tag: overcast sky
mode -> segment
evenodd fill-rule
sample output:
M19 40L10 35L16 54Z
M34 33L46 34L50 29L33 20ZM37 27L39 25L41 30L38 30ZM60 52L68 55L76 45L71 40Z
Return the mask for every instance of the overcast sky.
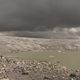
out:
M76 25L80 25L80 0L0 0L0 30L47 30L52 29L57 26L67 25L68 27Z

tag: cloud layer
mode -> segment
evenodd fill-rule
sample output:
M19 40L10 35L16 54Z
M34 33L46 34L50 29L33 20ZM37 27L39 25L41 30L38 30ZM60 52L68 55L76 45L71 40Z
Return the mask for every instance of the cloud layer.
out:
M66 25L66 27L67 27L71 27L75 25L78 26L80 25L80 1L78 0L0 0L0 30L43 30L41 31L46 30L51 30L55 28L56 26L63 27L61 26L65 27L65 26L62 25Z

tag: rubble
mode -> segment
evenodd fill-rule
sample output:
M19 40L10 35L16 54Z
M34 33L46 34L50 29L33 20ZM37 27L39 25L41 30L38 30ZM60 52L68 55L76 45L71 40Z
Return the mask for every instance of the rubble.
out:
M0 68L0 80L69 80L70 70L69 70L65 67L61 65L59 64L61 63L52 64L51 62L43 61L29 60L24 61L26 60L11 59L10 57L3 57L5 58L0 58L0 62L1 60L0 65L0 66L3 66ZM6 65L4 66L1 65L1 64Z
M7 53L5 52L10 53L16 53L20 52L35 51L43 51L56 50L59 52L57 53L62 53L63 50L80 50L80 40L78 39L45 39L31 38L22 37L18 37L4 36L5 37L1 36L0 37L0 52L3 53Z
M66 68L67 67L61 65L59 61L56 63L55 64L45 61L28 60L19 60L16 58L5 57L1 55L0 56L0 80L80 80L80 71L78 70L77 72L75 71L70 70ZM0 54L6 53L10 53L11 54L15 53L15 54L20 52L21 54L21 52L34 51L40 51L53 50L57 50L58 53L62 53L64 49L65 50L77 50L79 49L80 51L80 40L76 39L78 40L74 39L75 40L69 39L70 40L66 39L61 40L59 39L41 39L29 38L25 38L4 36L5 37L1 36L0 37ZM48 57L52 58L56 57L51 55Z
M28 60L19 60L15 58L13 59L9 57L6 57L0 56L0 80L80 80L80 70L71 70L67 68L66 67L61 65L60 62L57 62L53 64L53 63L45 61Z

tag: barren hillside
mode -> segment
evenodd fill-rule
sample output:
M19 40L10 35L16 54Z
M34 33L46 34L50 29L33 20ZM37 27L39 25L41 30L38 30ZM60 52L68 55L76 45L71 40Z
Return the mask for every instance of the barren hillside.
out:
M76 80L80 80L80 71L77 71L77 73L70 70L60 64L58 60L58 62L54 64L48 61L49 62L45 61L29 60L25 60L19 59L19 61L17 56L17 58L10 56L13 58L8 57L4 57L1 55L0 58L0 80L70 80L74 79ZM73 50L71 51L75 50L79 50L80 48L80 39L48 39L36 38L20 37L11 36L7 36L1 33L0 36L0 54L3 54L10 53L9 55L15 53L15 54L20 52L21 53L19 54L23 54L21 52L33 51L48 51L52 50L51 51L55 50L59 52L62 52L64 50ZM53 56L48 56L51 58L53 58Z
M9 53L7 52L13 53L18 52L33 51L39 51L54 50L79 50L80 48L80 40L78 39L48 39L34 38L20 37L14 37L2 35L0 37L0 53Z

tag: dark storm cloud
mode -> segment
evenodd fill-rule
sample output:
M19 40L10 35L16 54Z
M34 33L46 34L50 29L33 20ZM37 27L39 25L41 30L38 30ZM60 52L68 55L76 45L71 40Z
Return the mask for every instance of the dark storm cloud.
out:
M0 0L0 30L47 30L52 29L57 26L66 25L69 27L70 26L76 25L80 25L80 0Z

